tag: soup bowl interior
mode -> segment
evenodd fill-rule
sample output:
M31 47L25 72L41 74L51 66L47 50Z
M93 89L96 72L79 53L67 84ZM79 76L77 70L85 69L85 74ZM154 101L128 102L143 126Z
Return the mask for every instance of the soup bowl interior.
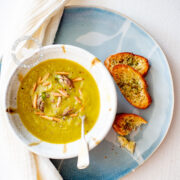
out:
M106 69L104 65L94 56L88 52L80 48L74 46L66 45L52 45L44 47L40 50L36 51L32 56L25 59L22 62L15 70L12 74L8 84L6 92L5 105L5 109L10 107L16 109L17 107L17 96L18 90L20 83L19 78L19 74L25 75L31 69L22 67L23 64L28 65L35 63L39 58L40 54L44 54L40 60L40 62L50 59L65 59L74 61L81 65L91 73L97 84L100 96L100 111L99 116L93 128L87 133L85 137L89 145L89 149L91 149L98 145L104 138L107 134L111 127L116 113L117 103L117 99L115 87L113 80L109 73ZM31 151L37 154L50 158L55 158L62 159L71 158L77 156L79 150L79 146L80 140L65 144L54 144L42 141L41 143L37 143L41 141L31 134L24 126L20 118L18 113L8 113L7 111L6 116L8 121L14 133L23 144Z

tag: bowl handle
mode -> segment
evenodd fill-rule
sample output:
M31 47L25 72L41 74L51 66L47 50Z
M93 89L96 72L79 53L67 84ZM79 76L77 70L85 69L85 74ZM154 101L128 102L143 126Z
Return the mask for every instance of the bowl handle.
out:
M11 52L12 58L16 65L19 66L23 67L24 68L31 68L38 64L41 60L41 59L43 56L41 49L42 47L41 43L36 39L31 36L23 36L19 38L18 38L14 43L12 47ZM31 64L27 64L21 63L22 61L22 59L24 59L28 58L34 54L35 50L39 50L40 51L39 56L39 57L36 62ZM32 40L35 44L36 46L37 44L37 48L36 49L30 48L28 48L24 47L26 42L29 40ZM18 58L17 59L17 54L20 57Z

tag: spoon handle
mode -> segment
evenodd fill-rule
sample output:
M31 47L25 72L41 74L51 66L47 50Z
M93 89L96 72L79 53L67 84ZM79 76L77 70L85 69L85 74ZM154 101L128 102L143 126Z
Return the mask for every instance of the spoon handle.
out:
M81 137L79 150L78 159L77 165L78 169L84 169L89 166L89 152L87 143L85 139L84 130L84 122L85 116L84 116L80 119L82 120L81 131Z
M78 160L77 165L78 169L84 169L88 167L89 165L89 153L88 146L85 140L84 138L84 140L82 139L81 141L79 154L78 156Z

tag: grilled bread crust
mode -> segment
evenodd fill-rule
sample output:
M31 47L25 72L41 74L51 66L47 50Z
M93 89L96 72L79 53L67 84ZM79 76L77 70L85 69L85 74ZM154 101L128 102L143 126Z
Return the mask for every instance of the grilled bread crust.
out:
M123 53L118 53L110 56L106 59L104 63L106 67L110 72L111 73L112 73L113 67L119 64L123 64L128 65L135 69L137 71L143 76L145 76L147 73L149 68L149 64L147 59L139 55L136 55L132 53L126 52L121 52Z
M118 140L122 147L126 148L129 152L133 154L134 152L136 143L133 141L128 141L125 137L121 136L118 136Z
M142 125L142 124L146 124L148 122L141 117L135 114L120 113L122 114L117 114L115 120L113 124L113 129L120 135L124 136L128 135L134 130L138 127Z
M112 75L120 90L123 95L129 103L136 107L141 109L145 109L150 105L152 101L150 96L147 90L147 84L145 80L140 73L139 73L131 67L127 65L121 64L114 66L112 71Z

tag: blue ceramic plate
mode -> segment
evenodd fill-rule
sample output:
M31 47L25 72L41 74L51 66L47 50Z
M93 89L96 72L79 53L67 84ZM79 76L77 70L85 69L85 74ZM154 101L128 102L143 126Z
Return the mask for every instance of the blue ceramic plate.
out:
M116 135L112 130L100 145L90 152L90 166L84 170L78 170L76 166L77 160L76 158L62 161L58 160L52 160L53 162L59 170L64 179L91 180L98 179L117 179L122 177L136 168L149 158L161 143L167 132L171 122L174 102L173 85L170 70L165 55L159 46L152 38L152 37L136 24L127 18L118 13L104 9L93 7L74 7L69 7L65 9L64 14L55 39L55 44L69 44L84 48L99 58L102 62L110 55L119 52L131 52L148 58L151 67L146 77L149 87L149 91L153 101L150 107L145 110L140 110L131 106L123 97L117 87L118 97L118 113L124 112L127 113L135 113L145 118L149 123L133 134L130 139L135 140L137 144L134 155L132 155L120 147L116 140Z

